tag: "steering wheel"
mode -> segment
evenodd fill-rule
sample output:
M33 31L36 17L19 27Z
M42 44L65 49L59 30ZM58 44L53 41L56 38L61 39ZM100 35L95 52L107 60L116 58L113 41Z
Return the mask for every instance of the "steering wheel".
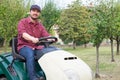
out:
M50 44L57 42L58 39L56 37L50 36L48 37L43 37L39 38L39 43L38 41L37 45L44 45L45 47L49 47Z

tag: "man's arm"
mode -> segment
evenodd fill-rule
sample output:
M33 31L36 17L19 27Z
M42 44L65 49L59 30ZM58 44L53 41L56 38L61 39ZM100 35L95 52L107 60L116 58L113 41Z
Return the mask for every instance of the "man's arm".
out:
M26 40L34 42L32 43L36 43L40 40L39 39L32 36L27 33L24 32L22 35L22 37Z
M25 21L20 21L18 24L18 35L26 40L31 41L34 43L36 43L40 40L39 39L32 36L27 33L23 22Z

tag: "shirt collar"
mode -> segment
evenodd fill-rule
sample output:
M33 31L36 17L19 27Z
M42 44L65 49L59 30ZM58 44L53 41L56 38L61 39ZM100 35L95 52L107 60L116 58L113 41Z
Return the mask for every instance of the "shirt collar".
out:
M34 23L31 21L30 17L28 17L27 20L30 25L30 23L37 24L39 24L39 21L37 21Z

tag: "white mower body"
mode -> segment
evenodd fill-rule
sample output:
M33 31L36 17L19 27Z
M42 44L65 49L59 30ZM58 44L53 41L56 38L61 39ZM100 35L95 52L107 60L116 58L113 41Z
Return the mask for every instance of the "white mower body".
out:
M46 80L92 80L92 71L88 65L86 63L76 56L66 51L62 50L54 50L56 51L52 51L47 53L41 57L38 61L38 62L43 70L45 74L46 78Z

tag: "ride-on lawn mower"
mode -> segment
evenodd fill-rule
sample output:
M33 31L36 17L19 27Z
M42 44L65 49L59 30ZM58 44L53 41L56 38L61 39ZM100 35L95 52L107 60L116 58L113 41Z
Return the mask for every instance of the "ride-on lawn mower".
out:
M35 56L36 62L35 67L36 65L36 70L37 74L36 74L39 78L40 76L44 77L44 80L92 80L92 72L90 68L86 63L76 56L68 52L61 49L55 47L51 47L50 44L55 43L53 42L57 41L57 38L53 37L44 37L39 39L40 42L36 45L44 45L45 48L43 50L47 51L43 54L45 55L39 55ZM28 77L25 63L25 58L19 55L17 51L17 38L13 38L12 41L12 52L8 53L7 53L0 55L0 80L29 80L29 75ZM48 41L48 39L54 39L54 41ZM49 48L49 51L46 49Z

